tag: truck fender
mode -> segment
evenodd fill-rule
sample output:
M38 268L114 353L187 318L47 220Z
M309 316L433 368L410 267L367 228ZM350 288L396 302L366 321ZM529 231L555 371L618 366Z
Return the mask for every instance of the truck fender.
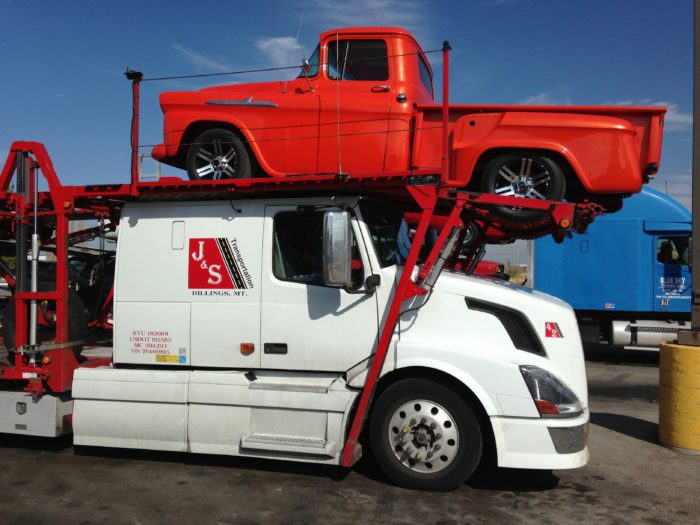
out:
M169 136L166 142L177 146L172 152L168 150L169 156L175 156L178 152L183 139L192 140L205 130L220 127L224 129L230 129L240 134L247 145L259 166L270 176L282 176L283 174L278 171L272 169L263 155L258 143L253 136L250 130L244 125L242 121L231 115L222 116L217 114L215 119L212 119L212 114L200 112L200 113L187 111L187 120L182 121L181 131L179 136Z
M549 152L568 164L564 169L569 168L587 191L593 189L589 180L603 178L610 168L609 164L601 165L595 158L595 152L579 150L577 142L585 135L589 135L592 130L596 130L599 143L595 149L630 153L634 151L635 128L622 118L558 113L503 112L467 115L458 119L454 126L452 143L453 161L450 172L451 181L464 186L470 183L476 169L489 159L501 152L512 150L534 150ZM621 163L628 170L634 159L626 157ZM611 186L610 191L616 191Z
M584 181L583 169L574 155L559 142L538 137L526 138L504 137L504 133L501 127L505 113L486 113L465 116L457 120L453 131L452 154L452 163L450 171L450 180L464 186L471 182L475 169L482 159L491 158L501 152L516 150L537 150L552 153L564 159L579 179Z
M497 405L497 401L493 400L473 377L461 369L449 364L442 360L426 357L416 357L418 358L399 359L394 369L389 372L386 362L381 374L380 382L393 372L407 368L419 368L424 370L440 372L449 375L462 384L474 394L488 416L500 415L501 411ZM348 383L348 386L354 388L361 388L364 384L368 369L353 377Z

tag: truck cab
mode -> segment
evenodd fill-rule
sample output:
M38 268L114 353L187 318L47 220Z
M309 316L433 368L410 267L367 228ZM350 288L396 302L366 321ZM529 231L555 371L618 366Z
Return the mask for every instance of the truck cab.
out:
M534 288L564 299L572 305L577 313L584 339L590 342L606 341L612 348L657 349L660 342L674 340L678 329L689 326L691 302L691 276L688 257L691 229L691 214L679 202L653 189L645 188L642 193L629 198L620 212L601 216L584 234L557 244L548 239L538 239L535 244Z
M114 367L76 369L73 387L74 407L73 423L76 444L214 453L339 464L348 429L377 346L378 328L385 319L410 243L402 209L391 202L361 196L343 195L219 201L128 203L123 210L116 269ZM503 282L443 271L430 293L404 302L375 391L366 433L377 461L392 479L405 486L446 491L467 479L482 460L487 446L496 449L498 466L556 469L579 467L587 462L588 403L583 355L573 310L561 301Z

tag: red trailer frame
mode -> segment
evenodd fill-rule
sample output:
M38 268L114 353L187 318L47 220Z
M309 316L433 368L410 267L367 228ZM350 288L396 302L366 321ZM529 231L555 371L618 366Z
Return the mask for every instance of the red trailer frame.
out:
M171 177L148 183L138 181L138 108L140 73L130 72L134 101L132 132L131 183L76 186L62 186L44 145L37 142L14 142L0 176L0 236L17 236L17 268L26 256L27 238L21 229L34 221L41 223L44 237L41 242L56 245L56 288L50 292L31 292L26 290L26 282L15 282L15 276L0 264L0 273L12 285L15 311L15 351L11 352L10 366L0 366L0 380L26 382L25 390L37 398L48 392L59 393L70 391L75 368L107 365L110 359L89 359L79 363L71 350L81 341L68 341L68 255L70 239L97 229L69 234L69 220L94 218L113 231L119 223L122 207L128 201L145 201L243 198L281 193L299 195L322 192L378 195L400 203L408 210L421 213L414 238L385 322L380 331L377 347L354 414L342 456L342 465L351 466L361 453L358 441L403 303L414 296L426 294L447 259L455 260L461 245L467 235L477 235L469 244L465 272L474 268L486 242L520 238L535 238L549 233L560 239L570 230L583 231L602 209L593 205L549 202L463 192L448 185L447 130L448 114L447 71L449 44L444 43L443 142L444 159L441 172L418 170L377 175L352 174L202 181L185 181ZM52 343L30 346L28 340L28 306L33 300L56 302L55 337ZM503 206L542 211L542 218L526 225L510 223L493 214L494 208ZM413 281L412 277L421 247L431 224L440 228L439 238ZM27 180L30 191L10 192L14 172ZM36 192L39 171L48 183L48 191ZM109 301L99 311L103 322L110 309Z

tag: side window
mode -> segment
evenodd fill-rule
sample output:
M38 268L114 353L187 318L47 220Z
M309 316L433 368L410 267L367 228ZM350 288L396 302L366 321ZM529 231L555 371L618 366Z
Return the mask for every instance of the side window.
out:
M328 77L333 80L366 81L381 81L389 79L387 46L385 40L342 40L338 41L331 41L328 45Z
M433 88L432 81L432 77L429 69L424 59L421 55L418 55L419 67L420 78L423 85L430 95L434 98Z
M273 226L273 273L276 278L281 280L306 284L323 286L323 211L286 211L275 214ZM352 245L351 278L351 288L357 288L363 282L364 272L361 259L354 235Z
M663 264L688 265L688 257L689 237L660 237L657 242L657 261Z

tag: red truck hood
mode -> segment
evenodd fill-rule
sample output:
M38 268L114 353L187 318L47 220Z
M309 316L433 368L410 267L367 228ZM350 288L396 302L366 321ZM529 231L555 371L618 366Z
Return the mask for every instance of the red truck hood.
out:
M282 89L285 82L281 81L276 81L272 82L246 83L207 87L203 88L199 91L208 93L215 92L236 93L253 95L263 93L279 93Z
M160 95L160 101L161 107L172 104L182 104L186 105L201 104L213 99L238 100L244 100L249 98L258 99L279 95L283 90L286 82L282 81L269 82L233 84L203 88L197 91L185 91L165 92Z

